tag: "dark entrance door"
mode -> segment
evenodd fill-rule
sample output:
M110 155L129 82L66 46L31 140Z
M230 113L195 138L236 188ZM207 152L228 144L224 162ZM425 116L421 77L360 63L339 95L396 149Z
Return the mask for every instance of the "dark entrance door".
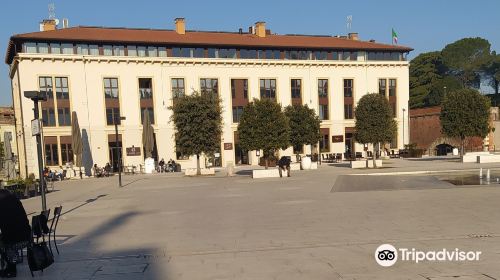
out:
M350 159L354 158L355 152L355 143L354 139L353 134L352 132L346 132L345 135L345 158Z
M234 137L235 147L234 152L235 150L235 164L238 165L242 165L249 164L248 153L248 151L241 148L240 144L239 143L239 138L237 132L234 132Z
M123 160L122 153L122 144L121 139L120 137L117 144L114 139L112 142L111 139L108 143L109 152L109 156L110 162L112 169L113 172L118 172L118 168L120 165L120 160Z

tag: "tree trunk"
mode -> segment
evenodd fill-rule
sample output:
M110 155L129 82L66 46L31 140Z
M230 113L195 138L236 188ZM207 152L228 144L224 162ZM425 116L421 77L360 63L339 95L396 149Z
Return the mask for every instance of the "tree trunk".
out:
M197 159L197 170L196 174L199 175L201 175L200 160L200 155L198 154L196 155Z
M376 143L373 143L374 148L373 151L374 149L373 160L372 158L373 162L373 167L376 168L377 168L376 161L377 156L378 152L378 145L380 144Z
M461 138L460 154L463 158L464 154L465 138L466 137L461 137Z
M267 155L265 158L265 169L268 169L269 163L269 159Z

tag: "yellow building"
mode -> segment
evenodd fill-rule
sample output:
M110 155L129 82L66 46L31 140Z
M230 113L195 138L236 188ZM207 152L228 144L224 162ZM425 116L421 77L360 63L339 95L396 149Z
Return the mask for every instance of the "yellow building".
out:
M320 152L345 153L364 152L363 147L353 141L354 114L353 109L360 98L367 93L378 92L387 96L395 111L395 117L399 126L397 139L393 140L392 147L403 148L403 139L408 140L408 118L403 117L403 108L407 108L409 92L409 66L405 56L412 48L360 40L357 33L341 36L280 35L272 33L263 22L258 22L247 31L227 32L186 31L184 19L175 19L175 30L162 30L92 27L77 27L57 29L50 20L44 22L45 31L15 35L11 37L6 58L12 81L14 107L17 117L18 141L23 144L19 152L22 175L37 170L35 141L31 135L32 101L23 97L23 91L32 90L48 91L49 100L40 104L44 124L43 133L45 165L59 166L72 159L70 132L71 112L76 110L84 140L84 163L88 167L95 163L101 166L108 162L116 165L117 153L123 149L124 166L144 164L141 140L141 115L147 109L154 123L156 143L156 158L175 159L183 168L194 167L196 160L176 153L172 125L169 121L172 112L168 108L175 97L195 91L218 93L222 99L224 125L217 165L224 166L230 162L238 164L258 164L255 152L241 151L236 132L239 117L245 104L254 98L271 98L285 106L296 103L306 104L317 111L322 120L321 131L323 137L319 144ZM116 114L127 118L119 124L119 137L116 143L113 122ZM283 155L291 155L293 148L279 152ZM307 147L303 147L301 153L310 153Z

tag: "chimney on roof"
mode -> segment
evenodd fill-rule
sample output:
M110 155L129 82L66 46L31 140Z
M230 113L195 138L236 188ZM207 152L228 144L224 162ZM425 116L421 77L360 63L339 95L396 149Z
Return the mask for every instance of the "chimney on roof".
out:
M348 36L349 39L352 40L357 40L355 41L359 40L359 38L358 33L349 33Z
M373 39L370 39L369 42L374 43L377 41Z
M64 28L68 28L69 26L69 20L67 18L63 18L62 25L63 30Z
M175 29L177 34L185 35L185 19L183 18L176 18L175 21Z
M57 28L57 24L56 19L46 19L41 22L40 23L40 31L49 31L56 30Z
M255 23L255 34L259 37L263 38L266 37L266 33L265 22L260 21Z

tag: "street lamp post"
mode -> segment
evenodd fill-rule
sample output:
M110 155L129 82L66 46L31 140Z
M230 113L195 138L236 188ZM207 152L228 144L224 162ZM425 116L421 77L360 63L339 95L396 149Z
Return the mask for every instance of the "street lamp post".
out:
M39 118L39 101L46 101L47 99L46 92L34 91L24 91L24 97L31 99L34 103L34 118L32 122L32 135L36 136L37 148L39 179L40 184L39 185L41 193L42 205L42 210L46 211L47 207L46 203L45 182L43 176L43 164L42 151L41 126Z
M122 160L121 149L118 149L118 123L122 124L121 123L121 121L127 119L124 117L120 116L116 116L114 121L115 131L115 149L117 149L117 153L118 159L117 158L118 163L119 183L119 187L122 187L121 168L122 164Z
M405 113L406 109L404 108L402 108L403 114L403 132L402 130L403 136L403 147L404 149L405 141L405 118L404 120L405 116Z

